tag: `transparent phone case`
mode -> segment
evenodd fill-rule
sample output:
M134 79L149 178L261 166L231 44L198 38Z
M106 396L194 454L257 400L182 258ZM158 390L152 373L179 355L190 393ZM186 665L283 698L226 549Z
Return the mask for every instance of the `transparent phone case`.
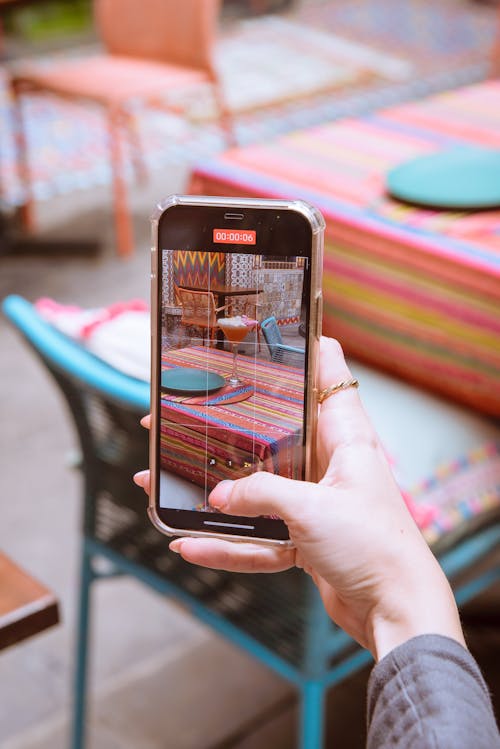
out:
M307 220L311 228L312 236L309 324L307 332L308 340L308 372L306 404L306 423L305 480L316 480L314 465L316 424L317 416L317 377L322 314L322 297L321 292L324 230L325 224L323 217L317 209L306 202L298 200L282 200L172 195L157 204L151 218L152 239L151 256L151 407L150 456L151 484L148 514L154 526L165 535L176 536L213 537L236 541L252 542L282 546L292 545L290 540L242 536L233 534L170 527L161 520L157 511L158 499L156 495L158 463L159 417L158 410L158 358L161 354L161 344L158 333L158 317L161 313L158 302L159 296L159 222L164 213L173 207L179 205L236 209L255 208L297 212Z

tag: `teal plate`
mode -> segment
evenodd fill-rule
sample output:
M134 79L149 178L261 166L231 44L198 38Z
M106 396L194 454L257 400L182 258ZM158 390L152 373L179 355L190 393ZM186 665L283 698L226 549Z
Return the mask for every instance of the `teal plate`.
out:
M219 374L201 369L178 367L168 370L164 370L161 375L161 389L171 393L176 393L203 394L213 392L223 387L226 383L224 378Z
M469 147L457 147L418 158L399 165L388 173L386 187L391 196L407 203L428 207L456 210L469 210L490 209L500 207L500 150Z

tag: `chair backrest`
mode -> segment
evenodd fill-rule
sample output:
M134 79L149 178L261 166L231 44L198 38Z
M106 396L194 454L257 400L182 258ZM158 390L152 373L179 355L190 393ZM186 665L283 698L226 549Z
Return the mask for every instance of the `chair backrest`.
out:
M188 325L195 325L207 328L214 328L217 324L215 299L212 292L204 291L194 291L183 289L179 287L177 291L182 310L181 323Z
M134 57L199 69L213 75L213 58L212 53L217 32L217 24L221 0L94 0L94 13L97 28L107 51L112 54Z
M276 360L276 344L282 344L282 339L276 319L273 315L261 322L261 328L272 359L272 360Z
M273 362L285 364L303 369L304 365L305 351L302 347L291 346L283 343L282 337L275 316L270 316L261 323L261 328Z
M261 328L265 338L267 345L270 347L276 344L282 344L282 337L276 319L273 315L264 320L261 324Z

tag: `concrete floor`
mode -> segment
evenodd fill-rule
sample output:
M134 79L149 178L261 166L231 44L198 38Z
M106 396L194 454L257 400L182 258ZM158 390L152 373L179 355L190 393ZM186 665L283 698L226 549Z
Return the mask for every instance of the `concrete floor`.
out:
M130 579L101 582L94 599L90 744L91 749L204 749L230 747L241 749L287 749L293 746L296 705L293 690L278 677L214 635L185 612ZM62 625L0 655L0 746L6 749L65 749L67 740L76 599L80 501L80 479L70 465L74 439L63 405L52 383L13 331L0 319L0 362L2 427L0 433L2 517L0 543L7 553L54 589L62 600ZM13 291L33 300L45 294L63 302L94 306L149 294L149 214L156 199L185 187L186 175L178 166L143 188L132 189L138 251L131 260L121 261L114 255L109 194L106 190L83 193L39 206L40 230L58 237L99 236L104 247L98 257L0 257L0 298ZM428 473L432 467L498 431L475 414L459 409L355 364L368 410L400 469L410 483ZM364 701L368 668L332 691L329 701L329 745L355 749L364 745ZM469 608L471 642L496 697L500 696L500 636L488 618L500 603L498 588ZM429 419L433 419L433 439L429 439Z

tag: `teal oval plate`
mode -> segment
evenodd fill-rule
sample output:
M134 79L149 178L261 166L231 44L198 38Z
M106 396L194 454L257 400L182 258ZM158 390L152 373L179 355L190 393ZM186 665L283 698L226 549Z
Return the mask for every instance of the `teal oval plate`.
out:
M179 367L167 370L164 370L161 375L161 389L171 393L176 393L203 394L215 391L223 387L226 383L224 378L219 374L201 369Z
M456 210L470 210L500 207L500 150L465 147L458 147L421 157L399 165L388 173L386 183L387 189L391 196L403 201L421 206Z

